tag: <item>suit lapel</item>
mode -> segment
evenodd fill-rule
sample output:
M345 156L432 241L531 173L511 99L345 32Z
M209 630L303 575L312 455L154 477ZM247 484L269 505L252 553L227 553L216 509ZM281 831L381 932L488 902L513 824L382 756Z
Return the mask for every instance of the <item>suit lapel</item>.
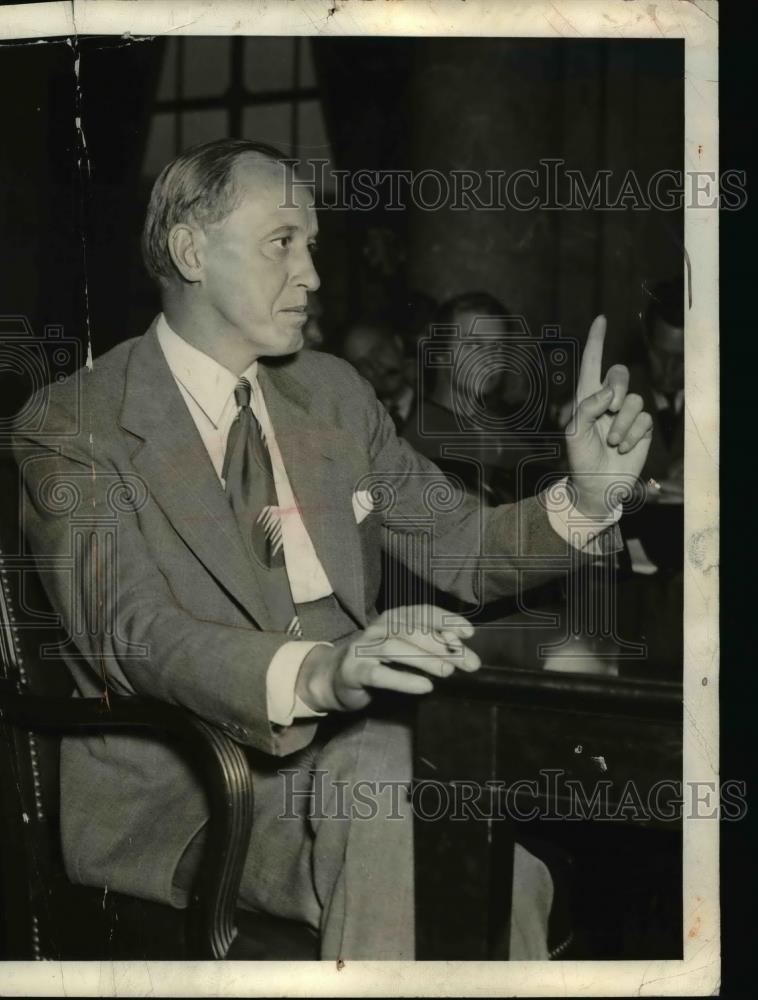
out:
M134 348L128 367L121 421L123 427L143 439L132 458L135 467L146 480L150 496L162 509L173 526L209 571L263 628L271 628L273 619L252 563L246 555L237 523L197 429L171 373L159 344L154 324Z
M258 378L292 489L309 536L333 590L345 607L360 624L366 625L363 563L359 536L352 504L352 497L355 486L345 452L349 439L343 430L317 419L312 411L310 390L278 366L259 364Z

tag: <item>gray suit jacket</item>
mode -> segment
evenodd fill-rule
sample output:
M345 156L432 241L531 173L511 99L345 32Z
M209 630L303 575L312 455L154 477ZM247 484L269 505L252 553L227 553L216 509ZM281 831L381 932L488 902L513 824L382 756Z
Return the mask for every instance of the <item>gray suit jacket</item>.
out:
M254 567L244 554L237 525L199 435L165 361L152 326L144 336L123 343L68 380L40 392L38 402L46 407L43 429L17 424L13 445L24 477L23 526L34 553L60 562L56 571L42 571L43 582L72 639L64 653L79 695L98 696L107 688L120 695L146 695L185 706L246 744L272 755L287 755L311 742L317 724L302 720L285 729L270 725L266 713L266 672L274 653L289 637L273 630L265 591ZM524 556L531 558L530 584L556 573L556 563L567 558L566 543L552 530L539 500L484 511L466 495L457 503L445 498L440 471L396 436L395 427L365 381L347 364L326 354L305 352L259 365L259 380L292 485L314 545L337 597L359 630L372 616L381 577L383 545L431 529L434 539L434 583L468 602L515 591L515 567ZM203 792L185 763L167 744L139 735L66 739L61 762L63 848L71 879L162 901L179 902L171 880L182 851L208 817ZM358 523L353 494L373 491L375 508ZM482 584L477 566L481 554L499 554L497 565ZM416 573L429 576L430 566L405 553Z

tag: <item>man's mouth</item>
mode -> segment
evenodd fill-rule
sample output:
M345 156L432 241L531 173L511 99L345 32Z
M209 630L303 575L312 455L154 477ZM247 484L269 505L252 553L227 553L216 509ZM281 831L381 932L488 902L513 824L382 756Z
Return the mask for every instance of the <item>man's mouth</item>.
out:
M280 312L287 316L300 327L306 324L308 317L307 311L305 306L295 306L281 309Z

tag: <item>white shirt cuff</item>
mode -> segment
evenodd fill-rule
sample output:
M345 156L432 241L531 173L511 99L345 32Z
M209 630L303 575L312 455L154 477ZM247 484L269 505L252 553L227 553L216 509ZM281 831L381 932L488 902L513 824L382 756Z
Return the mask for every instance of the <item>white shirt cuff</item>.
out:
M327 713L313 711L294 693L299 671L305 656L315 647L321 645L332 645L324 642L290 641L281 646L271 659L266 676L267 698L267 714L270 722L277 725L288 726L297 718L320 717Z
M574 505L567 487L569 477L564 477L543 494L544 501L550 525L557 534L574 547L591 555L606 556L617 550L619 545L615 532L611 538L605 535L609 528L613 528L622 516L622 505L615 506L613 513L602 519L595 519L581 513Z

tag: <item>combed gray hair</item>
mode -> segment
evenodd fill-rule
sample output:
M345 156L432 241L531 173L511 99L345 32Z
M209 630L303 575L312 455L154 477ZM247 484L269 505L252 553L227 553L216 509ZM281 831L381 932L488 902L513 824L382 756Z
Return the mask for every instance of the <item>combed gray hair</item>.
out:
M202 226L215 224L226 218L237 206L239 195L234 180L234 167L240 157L251 153L277 162L288 162L287 157L277 147L251 140L226 138L195 146L180 154L161 171L153 186L142 233L142 250L143 260L150 275L161 284L178 274L168 249L168 237L173 226L179 223L192 223Z

